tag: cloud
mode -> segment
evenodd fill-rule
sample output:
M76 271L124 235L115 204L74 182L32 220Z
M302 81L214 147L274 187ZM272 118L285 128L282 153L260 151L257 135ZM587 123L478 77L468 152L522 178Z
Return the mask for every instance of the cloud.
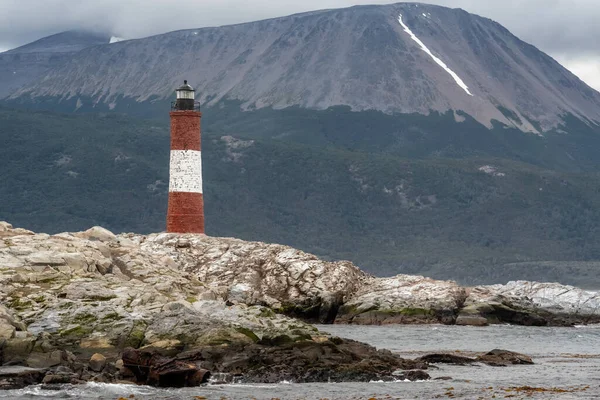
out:
M125 38L137 38L175 30L238 23L318 9L344 7L361 4L379 3L388 4L397 1L357 0L254 0L89 0L82 1L64 0L28 0L25 6L22 0L0 0L0 48L12 48L51 34L67 30L84 28L103 31ZM522 39L533 44L551 55L562 58L572 68L593 79L599 55L596 42L600 32L598 0L425 0L424 2L463 9L498 21Z
M555 55L556 60L593 88L600 91L600 55L587 56L575 56L568 54L570 55Z
M579 54L591 54L596 51L596 39L600 32L600 25L596 22L600 16L600 8L598 8L598 0L433 0L429 2L450 7L459 7L476 14L493 19L506 27L522 39L533 44L550 53Z

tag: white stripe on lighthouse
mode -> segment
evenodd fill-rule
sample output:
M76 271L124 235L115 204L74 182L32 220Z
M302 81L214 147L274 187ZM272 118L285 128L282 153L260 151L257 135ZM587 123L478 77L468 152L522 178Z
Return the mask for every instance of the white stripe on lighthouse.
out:
M169 192L176 192L203 193L202 188L202 174L201 151L191 150L172 150L170 154L170 175Z

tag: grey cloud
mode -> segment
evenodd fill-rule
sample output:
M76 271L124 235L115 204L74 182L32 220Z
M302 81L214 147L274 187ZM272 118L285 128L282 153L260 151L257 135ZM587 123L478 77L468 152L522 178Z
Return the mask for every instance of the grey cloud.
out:
M361 0L307 0L303 2L284 0L89 0L82 1L63 0L0 0L0 49L18 46L46 35L66 30L85 28L113 33L128 38L136 38L173 30L244 22L316 9L341 7L374 2ZM430 0L429 3L461 8L496 20L525 40L550 53L578 54L595 52L596 37L600 32L600 24L596 24L600 16L597 0Z
M600 15L600 10L597 0L432 0L433 3L451 7L459 7L471 12L496 20L522 39L535 45L548 53L574 54L592 54L597 53L597 38L600 33L600 25L596 23Z

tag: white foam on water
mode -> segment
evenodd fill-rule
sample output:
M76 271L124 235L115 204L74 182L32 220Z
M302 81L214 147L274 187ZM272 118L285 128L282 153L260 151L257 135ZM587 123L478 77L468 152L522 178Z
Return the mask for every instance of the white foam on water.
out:
M405 32L409 34L413 41L414 41L420 46L422 50L426 53L451 76L456 81L457 85L463 89L469 96L473 96L468 87L460 77L453 71L439 58L434 55L427 47L410 29L402 20L402 15L400 14L398 18L399 23L401 24Z

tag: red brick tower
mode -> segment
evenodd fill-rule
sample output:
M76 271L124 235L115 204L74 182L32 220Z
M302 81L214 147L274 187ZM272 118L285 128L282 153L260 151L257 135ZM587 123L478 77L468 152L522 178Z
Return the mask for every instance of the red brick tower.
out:
M201 152L201 130L200 125L201 115L199 103L195 102L194 96L195 91L185 80L183 85L177 89L177 100L172 105L172 111L170 112L171 128L170 177L167 222L167 232L178 233L204 233L204 221Z

